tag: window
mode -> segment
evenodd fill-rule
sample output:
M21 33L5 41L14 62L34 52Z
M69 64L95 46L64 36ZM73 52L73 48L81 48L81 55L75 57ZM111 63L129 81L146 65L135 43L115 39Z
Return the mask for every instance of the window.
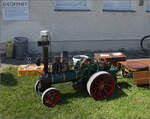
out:
M89 0L55 0L55 10L89 10Z
M112 10L118 11L116 10L123 11L127 11L134 10L132 8L132 4L133 0L105 0L104 3L104 8L102 9L107 10L109 10L114 11Z
M2 3L2 14L3 20L28 20L29 18L29 5L28 0L3 0Z
M146 11L149 12L150 12L150 0L147 0L146 5Z

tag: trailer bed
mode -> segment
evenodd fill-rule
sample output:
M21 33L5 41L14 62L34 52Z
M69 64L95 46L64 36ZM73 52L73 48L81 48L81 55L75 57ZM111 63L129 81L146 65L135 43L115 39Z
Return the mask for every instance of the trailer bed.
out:
M150 84L150 59L139 59L135 60L130 60L118 62L120 63L118 64L122 66L120 67L125 70L127 72L131 73L133 77L133 82L137 85L141 85ZM132 66L137 66L137 68L133 67L127 64L130 64L129 63L134 65ZM146 68L143 68L144 67Z

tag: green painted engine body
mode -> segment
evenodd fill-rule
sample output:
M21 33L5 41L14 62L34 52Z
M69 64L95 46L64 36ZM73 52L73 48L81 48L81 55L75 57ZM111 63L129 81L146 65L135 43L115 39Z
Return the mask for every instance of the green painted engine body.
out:
M65 71L63 72L58 74L52 73L49 74L49 78L47 79L50 79L51 83L52 84L61 83L70 81L74 81L77 80L78 77L77 76L75 71L73 70L67 70L69 71Z
M108 65L105 64L105 65L99 62L95 62L91 59L87 59L85 62L81 61L77 62L78 63L74 66L74 70L70 70L64 71L60 73L57 74L52 72L48 74L48 76L46 79L44 75L42 79L45 80L51 84L55 84L60 83L72 81L73 82L79 82L83 81L87 82L90 77L95 73L100 71L104 71L108 72L112 75L114 79L116 79L116 75L117 71L118 71L116 67Z
M91 59L87 59L85 63L82 63L82 61L78 62L75 67L75 70L78 76L79 78L80 76L79 80L84 80L88 81L91 76L95 73L101 71L105 71L111 74L116 81L117 77L116 73L118 72L118 68L109 64L105 64L97 61L95 61Z

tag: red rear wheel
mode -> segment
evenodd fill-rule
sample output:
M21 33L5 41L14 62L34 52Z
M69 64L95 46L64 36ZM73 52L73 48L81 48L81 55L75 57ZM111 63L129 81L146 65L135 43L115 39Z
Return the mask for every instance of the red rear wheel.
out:
M111 95L115 87L115 81L114 79L109 73L105 72L99 72L97 73L96 73L92 76L91 77L88 82L87 86L89 94L96 100L104 99Z
M47 91L46 89L42 95L42 102L45 106L52 107L56 105L60 99L60 95L59 91L54 88L48 88Z

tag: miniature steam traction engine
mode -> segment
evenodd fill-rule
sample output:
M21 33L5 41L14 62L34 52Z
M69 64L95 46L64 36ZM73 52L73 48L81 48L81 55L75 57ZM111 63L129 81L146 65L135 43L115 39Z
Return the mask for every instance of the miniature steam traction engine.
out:
M73 69L69 69L64 67L64 65L60 60L59 58L56 58L54 63L52 65L52 71L48 73L48 47L50 43L50 41L48 35L48 31L41 31L41 39L42 40L38 41L38 45L43 47L43 55L44 71L45 72L40 75L40 79L36 82L35 86L35 90L40 94L41 94L42 98L41 97L42 103L46 106L51 107L56 105L60 99L60 92L55 88L51 86L54 84L72 81L73 83L73 87L75 87L79 84L81 84L84 90L88 92L88 94L96 100L104 99L105 98L109 97L112 93L115 87L116 79L117 68L116 68L112 66L106 61L105 60L101 61L94 61L93 59L89 58L84 58L77 62ZM38 59L37 61L37 65L41 65Z

